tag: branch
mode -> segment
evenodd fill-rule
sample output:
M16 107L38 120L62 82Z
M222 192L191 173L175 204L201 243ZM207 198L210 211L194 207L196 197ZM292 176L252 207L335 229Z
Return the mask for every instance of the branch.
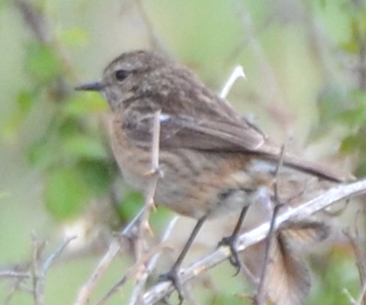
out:
M305 219L315 213L341 200L347 199L366 192L366 179L349 184L337 186L331 189L319 196L295 208L289 210L277 216L274 225L274 229L277 230L281 227L288 221L300 221ZM183 284L207 270L212 268L227 259L231 255L230 248L226 247L221 247L180 272L180 282ZM270 222L267 222L254 229L241 235L238 240L236 247L236 251L242 251L250 246L262 241L268 234ZM168 281L154 285L148 292L144 294L143 300L145 305L154 304L172 292L175 288Z
M130 239L135 239L137 233L137 243L142 241L141 236L146 231L150 231L149 218L149 214L151 209L155 208L154 201L155 190L159 176L159 154L160 132L160 111L157 111L154 116L151 152L151 170L145 175L151 177L145 195L145 202L144 206L130 223L126 226L121 235ZM74 305L83 305L87 303L93 290L121 248L119 240L115 239L110 245L108 250L101 260L91 276L81 288L78 294L77 299ZM136 248L137 257L136 261L140 261L140 259L144 254L142 245L137 245ZM121 277L120 283L125 283L125 277ZM106 298L111 294L108 292ZM117 283L116 287L120 285ZM103 302L104 298L100 301Z

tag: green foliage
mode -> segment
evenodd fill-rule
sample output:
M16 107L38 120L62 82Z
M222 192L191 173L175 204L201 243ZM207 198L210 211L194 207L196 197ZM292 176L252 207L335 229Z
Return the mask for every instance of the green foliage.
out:
M76 118L94 114L98 113L107 109L106 103L99 95L93 94L82 94L84 95L75 96L75 95L69 98L64 102L62 106L62 110L65 115Z
M65 154L73 158L78 158L88 160L107 159L108 155L104 144L92 137L82 134L74 134L70 134L62 136L62 145Z
M27 148L29 166L40 171L44 182L44 199L47 210L55 219L64 220L82 214L89 199L108 195L114 179L119 174L107 143L99 115L108 108L106 104L97 94L88 94L78 95L73 92L73 88L76 84L74 79L75 71L72 70L72 66L63 55L65 50L83 48L88 40L88 34L82 28L74 26L57 32L57 36L52 33L46 33L46 37L51 37L50 41L45 42L36 32L29 36L25 44L24 68L23 72L27 82L17 95L15 109L5 123L4 136L9 140L13 140L22 129L25 121L34 115L32 109L42 113L41 105L47 105L48 111L41 115L40 128L34 135ZM34 22L39 22L38 27L48 32L47 23L43 23L47 18L49 6L33 6L27 6L29 18L43 17Z
M83 178L78 171L70 167L59 167L48 173L45 185L45 203L47 208L51 214L59 219L66 219L74 216L81 212L88 198L88 188Z
M309 298L307 304L343 305L347 305L351 303L344 291L346 289L350 292L353 297L357 298L359 289L359 280L357 270L353 256L349 256L347 252L342 251L342 249L336 249L326 257L322 257L323 261L313 268L312 269L316 277L316 288L314 287L311 298Z
M144 199L141 193L135 191L131 191L126 194L118 207L119 207L120 214L125 216L128 219L132 219L134 215L138 212L142 205L144 201Z
M102 196L108 193L112 184L114 177L118 174L112 157L108 149L108 143L102 139L102 135L94 123L84 118L85 110L81 113L74 112L70 112L68 107L58 107L57 120L51 121L49 128L39 141L31 146L29 152L29 159L33 166L40 166L43 170L46 183L45 186L45 198L47 207L51 214L58 219L64 219L70 216L74 216L83 211L82 207L85 205L87 200L96 196ZM61 172L53 168L62 169Z
M78 49L86 45L86 44L89 40L89 34L84 30L79 27L73 27L60 33L60 37L59 38L63 45L64 45L70 48Z
M351 2L347 1L339 1L340 12L344 15L348 29L347 33L339 43L339 49L343 52L342 56L353 62L355 66L352 71L352 80L346 79L342 81L334 79L329 83L325 85L318 97L319 125L313 129L312 135L316 137L334 131L341 140L340 151L341 153L355 156L359 163L356 169L356 174L362 176L366 174L364 163L363 161L366 157L365 133L366 129L366 84L365 61L364 57L366 41L366 3L362 1ZM328 8L325 3L323 9Z
M5 138L10 139L14 137L14 133L15 135L24 121L36 100L36 93L33 91L31 91L24 89L17 94L16 101L16 105L17 105L16 109L13 113L7 120L3 132Z
M77 168L84 180L88 187L88 192L94 197L102 196L110 192L113 181L116 175L120 175L119 169L117 169L113 160L106 159L100 160L92 160L82 159L78 164Z
M1 1L0 2L0 13L1 11L1 10L13 2L15 0L3 0ZM1 27L0 29L1 31Z
M320 10L302 12L306 18L299 18L297 3L288 9L279 2L265 3L254 0L236 1L237 7L229 2L195 1L166 1L146 1L142 3L151 19L151 28L164 43L165 48L205 76L208 81L220 87L228 72L234 64L243 64L249 81L235 87L232 96L244 104L257 104L260 108L268 99L278 102L276 95L272 100L272 93L278 89L285 100L288 95L301 96L298 91L307 77L320 78L311 86L322 89L318 97L318 109L319 124L313 131L313 137L326 137L333 134L342 141L340 151L358 161L356 175L366 175L366 89L361 76L362 59L366 36L366 18L365 1L325 0L301 1L307 8L320 6ZM11 104L7 112L1 113L4 128L1 132L1 140L28 161L29 171L42 179L44 205L49 215L60 222L79 217L86 210L89 201L110 196L120 174L110 150L100 114L108 109L105 101L96 93L75 93L72 88L79 83L77 53L87 53L82 59L91 66L99 61L90 61L90 57L107 59L123 48L134 48L147 42L138 41L143 27L137 22L139 35L133 36L134 45L130 45L128 36L118 47L112 39L101 39L101 32L111 36L116 23L109 23L109 18L122 19L132 10L134 22L138 17L133 1L123 10L123 14L98 14L95 1L24 1L32 6L48 23L41 28L48 33L51 41L42 42L17 12L11 17L18 18L18 28L13 28L14 42L17 38L22 52L15 61L21 68L19 80L13 81L11 90L15 91L13 100L1 98L2 104ZM342 288L347 287L356 297L360 290L358 277L352 257L348 253L336 254L327 260L326 268L315 268L318 287L307 304L350 304L349 300L342 293ZM324 30L324 46L327 59L332 69L320 77L305 64L301 54L295 54L296 61L287 62L292 45L303 43L302 48L316 64L315 51L303 36L311 37L311 31L305 33L303 19L308 19ZM143 196L137 192L126 190L116 208L123 221L129 221L143 204ZM210 303L221 304L243 301L232 295L243 288L241 280L235 292L227 290L231 284L221 272L213 277L218 280L218 296ZM155 232L166 224L166 215L171 213L159 207L159 213L151 212L151 222ZM298 65L307 71L299 76L293 87L283 79L282 72L290 70L290 79ZM255 112L266 119L267 111L282 116L279 103ZM357 63L352 75L345 73L343 58ZM15 0L1 0L0 14L4 8L16 9ZM272 78L281 85L276 88L262 87L268 83L262 79ZM12 193L0 191L0 201L3 206L8 203L6 195ZM22 177L18 178L14 189L21 194ZM55 289L55 295L60 295L60 285L51 285L46 288ZM133 27L126 18L123 25L132 33ZM66 287L70 279L57 277ZM1 22L0 31L8 30L7 24ZM85 276L77 285L82 284L90 273L88 268ZM13 68L2 72L6 76L14 72ZM337 15L325 16L329 11L337 11ZM297 36L288 40L290 30ZM8 89L3 83L0 94ZM109 6L108 1L103 3L103 9ZM57 7L62 3L70 8ZM28 122L36 121L36 128ZM17 231L12 229L11 234L18 235ZM8 295L8 286L5 291L2 295ZM93 14L88 15L89 5ZM238 87L247 91L239 92ZM211 295L210 287L206 292ZM74 290L68 296L74 296ZM327 26L327 18L331 25Z
M35 78L38 84L47 83L45 82L51 81L62 74L62 64L60 59L56 51L56 49L51 46L45 45L39 42L32 41L28 44L26 52L27 56L25 64L26 71L31 78Z

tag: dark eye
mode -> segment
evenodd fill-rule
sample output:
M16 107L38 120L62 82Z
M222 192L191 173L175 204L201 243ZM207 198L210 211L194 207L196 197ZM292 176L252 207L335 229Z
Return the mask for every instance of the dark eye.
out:
M126 79L126 78L129 74L129 72L125 70L117 70L115 73L115 77L118 81L122 81Z

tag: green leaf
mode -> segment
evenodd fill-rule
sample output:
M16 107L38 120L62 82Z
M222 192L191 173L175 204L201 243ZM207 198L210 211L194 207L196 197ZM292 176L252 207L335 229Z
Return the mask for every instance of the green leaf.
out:
M58 127L57 134L62 138L66 138L70 136L71 135L80 133L82 129L81 125L82 121L80 119L72 117L66 117L65 119L64 115L60 124Z
M137 213L142 206L142 205L144 201L144 196L139 192L132 190L125 194L125 195L122 200L121 204L117 207L119 207L120 214L125 218L128 219L132 219Z
M356 148L357 150L359 147L359 142L360 144L359 138L355 135L351 135L347 137L342 141L339 151L343 153L347 153L354 152Z
M39 166L46 167L52 164L59 156L59 151L55 149L55 147L54 143L52 143L51 139L46 139L44 138L32 144L28 149L28 150L27 154L30 165L35 166Z
M89 40L89 33L86 31L79 27L76 27L72 28L62 32L60 36L60 41L64 44L72 48L79 48L85 46L86 44Z
M364 177L366 174L366 159L364 158L362 158L362 159L357 166L355 173L356 177Z
M82 174L86 182L89 192L92 193L96 196L105 195L110 188L116 175L119 175L119 172L115 163L113 162L100 161L100 160L96 161L96 160L91 161L87 160L83 160L78 164L78 168Z
M21 111L28 113L28 112L31 108L31 107L34 103L35 97L33 92L23 90L18 93L17 99L16 101L18 106Z
M102 98L99 94L84 94L77 97L73 97L63 104L63 108L62 109L65 114L78 117L85 114L90 113L95 113L107 110L108 109L107 104Z
M58 56L54 50L50 46L42 45L39 43L30 44L29 50L27 54L26 67L29 73L36 78L41 82L48 81L58 76L61 72L61 68L62 66Z
M343 113L345 108L348 106L348 102L350 94L343 85L337 82L329 82L324 85L319 92L317 99L317 105L319 117L319 121L317 125L313 127L310 136L311 139L317 139L323 136L336 124L339 124L340 119L339 116Z
M358 107L353 109L345 111L342 113L341 113L339 117L341 122L342 122L351 127L354 126L358 126L366 120L366 108L362 107Z
M101 142L94 138L80 133L75 133L68 136L64 136L62 140L62 144L63 150L66 154L77 158L93 160L104 159L108 159L109 155L106 147Z
M44 195L46 206L50 213L57 219L67 219L77 215L82 211L89 196L87 190L85 183L78 172L72 168L57 168L49 174L45 187Z
M348 41L344 43L341 44L341 48L345 51L351 54L358 54L359 52L359 45L357 41L351 40L353 41Z
M135 190L131 190L125 194L118 208L120 215L122 215L124 219L129 220L133 219L138 212L142 207L144 203L144 198L143 194ZM162 206L161 206L156 210L152 210L150 214L149 221L153 228L158 231L162 229L166 226L166 221L169 215L171 215L171 210Z
M33 92L23 90L18 93L16 100L17 106L18 106L10 117L5 124L3 132L4 136L9 139L13 138L18 131L18 130L22 125L25 119L32 107L36 99L36 94Z

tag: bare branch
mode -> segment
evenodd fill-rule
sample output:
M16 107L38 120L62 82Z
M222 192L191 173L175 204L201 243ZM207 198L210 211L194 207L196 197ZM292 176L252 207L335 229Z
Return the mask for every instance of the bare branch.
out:
M64 242L61 245L55 252L50 255L43 265L42 269L42 273L44 277L45 276L50 267L60 256L64 251L71 241L77 238L76 236L72 236L67 238L66 238Z
M271 219L270 224L268 235L266 239L264 254L263 266L261 274L260 273L260 278L257 289L257 292L254 299L254 305L260 305L265 304L266 291L266 287L264 285L268 271L269 264L271 263L271 247L276 238L276 233L274 225L275 225L276 218L280 210L283 205L278 204L274 207ZM267 200L270 200L269 196Z
M331 189L319 196L295 208L289 210L276 217L274 227L276 231L288 221L300 221L338 201L347 199L361 194L366 192L366 179L350 184L337 186ZM230 250L226 247L220 247L220 248L201 259L180 272L180 280L182 284L220 263L228 258L231 254ZM242 251L248 247L264 239L268 234L270 226L270 222L266 222L258 227L240 236L237 243L237 251ZM145 305L154 304L173 291L173 286L167 282L155 284L145 295L143 299Z
M363 282L362 289L362 290L360 294L356 303L356 305L360 305L365 304L364 300L366 293L366 281L364 284Z
M141 300L143 291L146 281L151 273L154 269L157 262L161 254L161 252L157 252L159 253L155 254L148 264L146 268L145 272L140 278L133 291L129 304L132 305L138 304L138 300ZM164 243L170 236L175 226L178 219L178 215L172 219L168 225L166 230L162 238L161 243Z
M28 272L18 272L10 270L8 271L1 271L0 274L0 278L17 278L21 279L26 278L30 278L31 276L32 275Z
M357 305L366 304L365 294L366 290L366 274L365 255L362 250L360 246L361 240L359 234L359 232L357 226L357 221L359 214L358 212L356 216L355 229L355 236L351 233L349 229L344 230L343 232L349 240L350 242L356 257L356 263L359 274L361 286L362 286L362 291L358 298L357 302L354 303Z
M152 48L156 50L163 50L162 44L154 28L153 24L150 19L141 1L142 0L138 0L134 2L136 6L143 22L145 26L148 36L149 42Z
M33 234L32 239L32 244L33 248L32 257L32 269L31 267L32 275L32 281L33 291L32 289L35 304L38 305L43 305L45 304L44 299L44 277L41 271L41 253L45 246L45 242L39 242Z
M133 240L137 237L138 242L141 242L141 234L150 228L148 222L149 212L154 206L154 199L155 191L159 175L159 152L160 130L160 111L157 111L154 117L154 121L151 154L151 169L146 175L151 177L145 196L145 204L132 221L126 226L121 235ZM87 282L81 288L76 301L73 305L82 305L86 304L94 288L101 278L114 258L120 250L120 242L116 238L110 245L108 250L100 262ZM113 291L126 281L125 276L98 302L100 303L104 302L105 298L108 298ZM138 245L137 256L137 262L143 261L143 251L140 250Z
M222 89L220 93L220 97L225 98L226 98L235 82L240 78L242 78L246 79L246 77L242 66L236 66L227 80Z
M160 119L161 111L159 110L154 114L152 135L151 154L151 166L150 171L146 173L146 176L150 177L150 179L146 189L145 196L145 208L141 216L141 221L138 227L138 236L137 240L138 246L136 251L137 255L137 261L143 253L142 246L138 245L145 239L141 238L146 231L152 232L149 222L150 211L155 208L154 200L155 192L158 180L160 175L159 168L159 157L160 135Z
M73 305L83 305L87 303L90 295L92 291L110 264L113 259L117 254L120 249L120 244L116 238L109 246L108 250L95 269L91 276L87 281L82 287L79 292L75 303Z

